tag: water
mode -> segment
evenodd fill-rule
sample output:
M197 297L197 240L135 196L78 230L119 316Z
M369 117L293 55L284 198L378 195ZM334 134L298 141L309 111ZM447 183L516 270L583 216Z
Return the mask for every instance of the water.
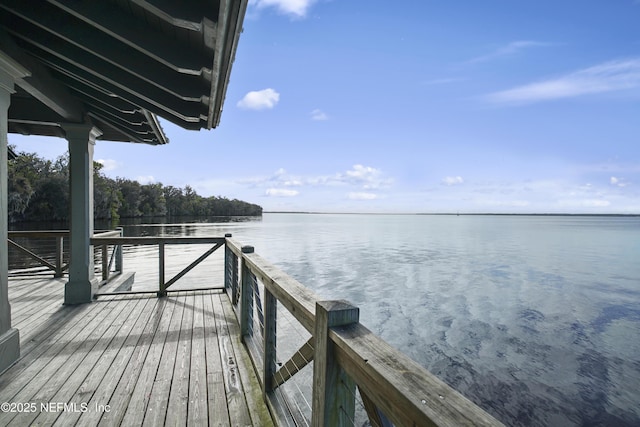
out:
M260 221L125 227L125 235L179 234L216 236L230 233L326 299L346 299L360 307L362 323L508 425L575 425L640 426L640 217L524 216L429 216L265 214ZM150 264L156 267L156 254L148 254Z

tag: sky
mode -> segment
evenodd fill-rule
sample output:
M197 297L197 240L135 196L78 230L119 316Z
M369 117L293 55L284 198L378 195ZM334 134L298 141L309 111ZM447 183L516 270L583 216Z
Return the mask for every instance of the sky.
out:
M224 196L259 204L268 211L416 213L640 213L640 0L470 0L393 2L377 0L250 0L219 127L210 131L187 131L160 119L170 144L158 146L97 141L94 159L102 163L104 175L183 187L190 184L201 196ZM66 140L9 134L9 142L19 150L53 159L67 151Z

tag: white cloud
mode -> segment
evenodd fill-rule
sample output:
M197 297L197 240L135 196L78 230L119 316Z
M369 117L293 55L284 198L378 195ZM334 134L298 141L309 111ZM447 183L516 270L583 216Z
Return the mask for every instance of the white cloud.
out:
M378 169L372 167L356 164L349 170L344 173L337 174L333 179L337 183L349 184L359 186L366 190L385 188L391 185L392 180L383 176L383 172Z
M102 164L102 170L103 172L110 171L118 169L121 165L118 161L111 159L97 159L96 162Z
M620 178L613 176L611 176L610 180L610 184L616 186L620 187L624 187L628 185L628 183L624 178Z
M268 8L275 8L279 13L288 15L299 18L305 17L310 7L314 4L316 0L250 0L249 4L259 9Z
M144 185L157 182L156 181L154 177L154 176L149 175L147 176L139 176L135 179L141 184Z
M278 92L271 88L267 88L259 91L250 91L236 104L239 108L255 110L271 109L275 107L279 101L280 95Z
M274 188L270 188L266 190L265 195L272 197L293 197L298 195L299 191L295 190L285 189Z
M441 182L445 185L449 186L463 184L464 182L463 178L460 176L448 176L444 178L443 178Z
M328 115L326 113L319 109L315 109L311 112L311 116L312 120L320 121L324 121L329 119Z
M578 71L556 78L525 85L488 95L487 99L491 102L498 104L525 104L564 98L629 89L640 87L640 57L635 59L611 61Z
M591 199L587 200L582 200L582 205L586 207L605 207L610 206L610 202L606 200L596 199Z
M548 46L553 45L550 43L525 40L520 41L514 41L507 44L496 49L492 52L488 54L477 57L468 61L469 64L474 63L484 62L502 57L515 55L528 48Z
M377 194L368 192L352 192L348 194L348 198L351 200L374 200L378 198Z
M503 207L507 207L522 208L530 206L531 202L527 200L507 200L485 199L476 199L476 204L483 206Z
M587 199L577 198L575 199L562 199L558 200L558 206L565 208L577 209L578 208L600 208L609 207L611 204L611 202L605 199Z
M296 187L318 187L349 186L358 191L363 190L368 191L388 188L391 184L393 180L384 175L380 170L375 168L356 164L349 170L331 175L301 176L290 174L284 169L280 168L275 173L270 176L245 179L238 181L238 184L245 185L251 188L260 187L272 189L277 189Z

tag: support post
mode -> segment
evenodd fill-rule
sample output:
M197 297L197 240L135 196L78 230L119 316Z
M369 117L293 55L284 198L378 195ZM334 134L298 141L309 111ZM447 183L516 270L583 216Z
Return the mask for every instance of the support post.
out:
M99 281L95 276L94 267L94 250L90 243L94 230L93 187L93 155L96 138L101 135L101 131L90 124L62 124L69 144L70 194L70 256L69 279L65 287L65 304L77 304L91 302L97 290Z
M11 326L11 309L8 297L8 189L7 183L8 175L8 111L11 100L11 94L15 92L14 84L23 78L29 76L29 71L0 50L0 373L4 371L14 363L20 357L19 336L19 331Z
M252 274L247 267L244 255L241 258L241 290L240 325L241 338L243 341L250 331L253 312L253 288L254 290ZM241 250L243 254L249 254L254 252L254 248L251 246L242 246Z
M359 322L359 309L345 301L322 301L316 303L315 324L315 341L312 412L312 427L349 426L353 425L355 410L355 383L338 364L336 360L334 345L329 338L329 331L331 327L343 326Z

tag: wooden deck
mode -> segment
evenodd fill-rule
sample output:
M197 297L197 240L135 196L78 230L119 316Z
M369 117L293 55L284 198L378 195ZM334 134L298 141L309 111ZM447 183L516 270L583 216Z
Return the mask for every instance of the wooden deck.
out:
M240 342L236 320L226 293L219 291L184 291L159 298L152 296L102 296L93 303L70 307L62 305L65 279L22 278L9 280L9 296L12 307L12 325L20 330L21 356L17 363L0 376L0 402L8 402L0 413L0 425L73 425L138 426L177 425L256 426L273 425L269 413L262 400L261 391L244 347Z

